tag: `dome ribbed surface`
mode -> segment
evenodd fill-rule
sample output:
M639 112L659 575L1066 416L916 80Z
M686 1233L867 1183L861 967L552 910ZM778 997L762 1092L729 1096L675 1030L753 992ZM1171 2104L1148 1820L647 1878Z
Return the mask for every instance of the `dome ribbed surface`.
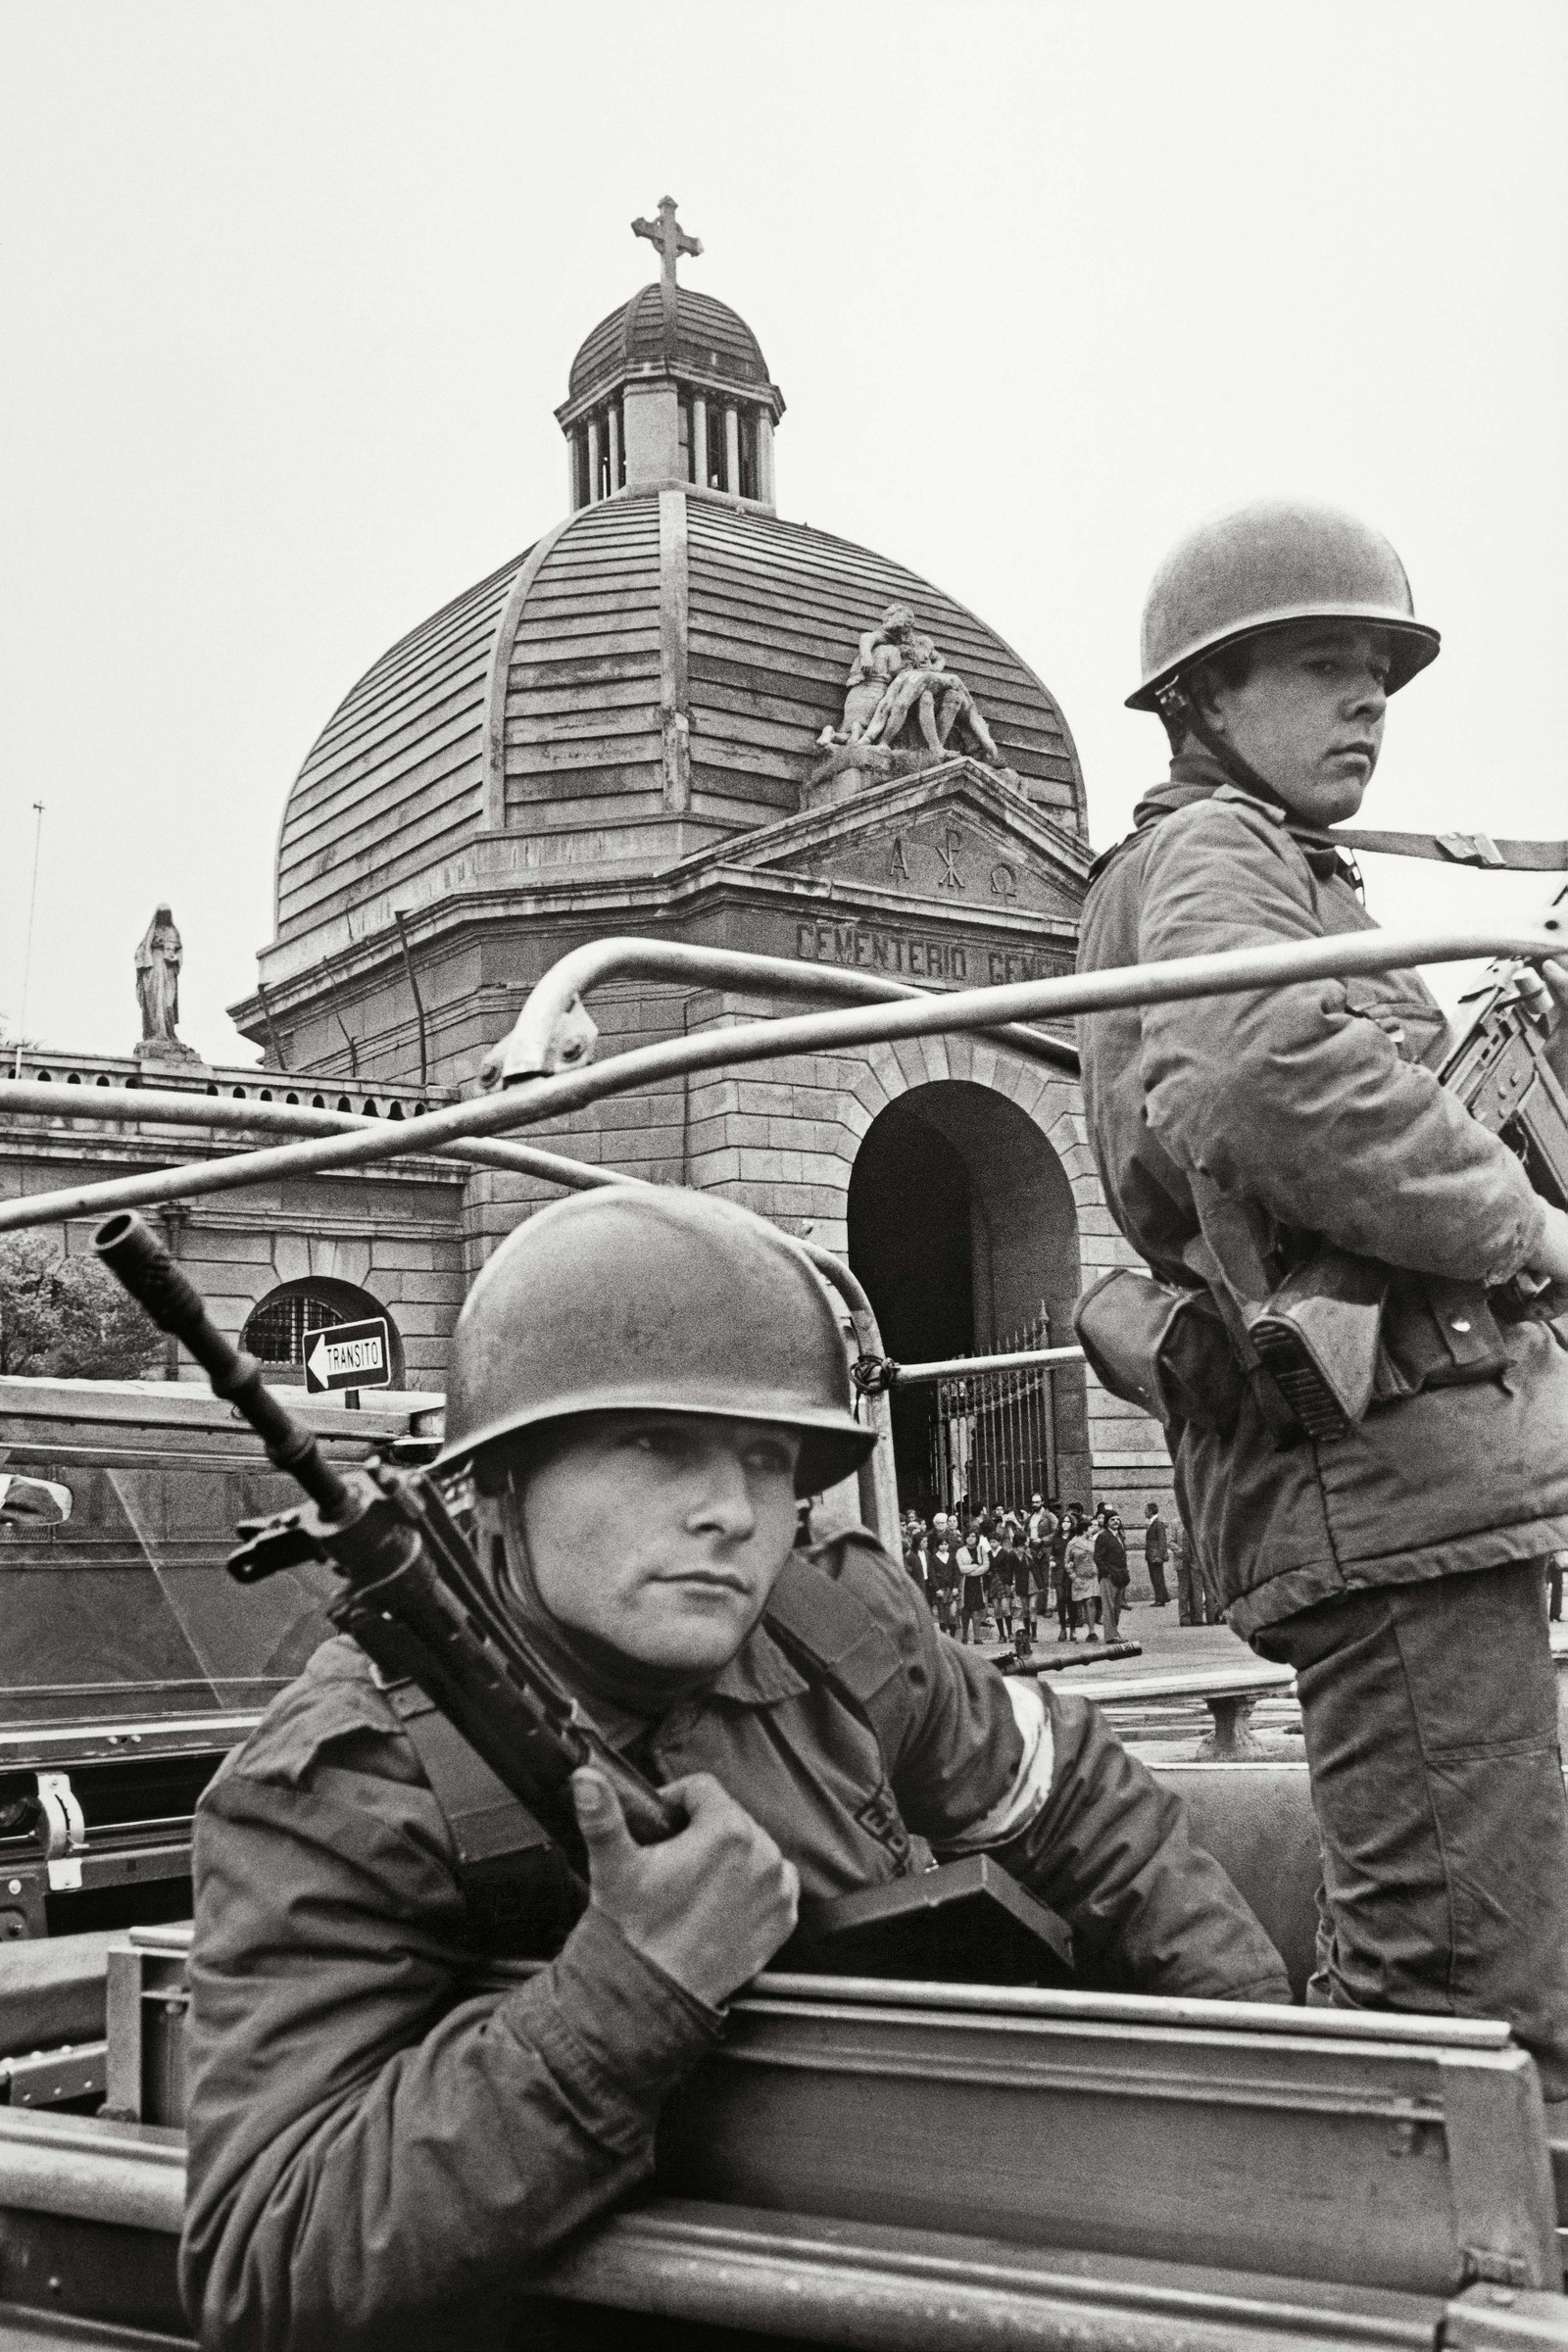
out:
M431 865L471 839L483 816L485 694L490 659L507 596L523 558L519 557L445 607L392 647L354 687L318 738L289 796L279 841L275 929L278 940L297 937L336 912Z
M677 288L675 348L666 354L664 317L661 284L649 284L596 326L581 346L571 366L567 396L573 401L632 371L669 366L680 371L763 388L769 383L767 368L755 335L743 319L724 304L684 287Z
M566 832L582 844L577 869L589 868L615 827L663 827L661 617L670 587L658 495L613 499L576 513L538 564L504 647L497 642L521 556L402 639L354 688L315 745L287 803L278 855L277 938L295 939L416 875L436 873L478 836L485 818L486 689L492 662L504 663L504 826L513 839ZM744 831L797 811L824 725L839 725L858 639L894 600L908 604L976 697L1003 753L1044 813L1086 840L1082 777L1059 706L1030 667L969 610L890 559L764 511L693 494L684 498L692 822L711 834Z

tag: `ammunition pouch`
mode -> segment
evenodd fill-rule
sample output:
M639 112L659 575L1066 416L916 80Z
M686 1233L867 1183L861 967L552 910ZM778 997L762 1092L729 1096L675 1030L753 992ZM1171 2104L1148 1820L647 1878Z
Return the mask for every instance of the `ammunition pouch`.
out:
M1180 1287L1132 1268L1117 1268L1101 1277L1077 1301L1073 1326L1090 1367L1108 1392L1155 1416L1168 1429L1185 1421L1228 1435L1240 1411L1245 1377L1218 1308L1207 1289Z
M1508 1314L1500 1296L1495 1303L1482 1285L1396 1272L1390 1279L1373 1401L1391 1401L1433 1388L1469 1384L1493 1378L1506 1367L1508 1356L1502 1319L1520 1320L1519 1312Z

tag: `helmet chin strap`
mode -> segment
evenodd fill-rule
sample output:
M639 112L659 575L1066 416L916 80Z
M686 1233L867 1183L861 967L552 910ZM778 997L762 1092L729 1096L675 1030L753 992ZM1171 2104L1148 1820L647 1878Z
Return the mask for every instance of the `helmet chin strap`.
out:
M1251 766L1227 739L1214 730L1203 715L1195 697L1180 677L1158 690L1158 708L1169 728L1192 734L1222 767L1241 790L1280 808L1289 808L1279 790Z

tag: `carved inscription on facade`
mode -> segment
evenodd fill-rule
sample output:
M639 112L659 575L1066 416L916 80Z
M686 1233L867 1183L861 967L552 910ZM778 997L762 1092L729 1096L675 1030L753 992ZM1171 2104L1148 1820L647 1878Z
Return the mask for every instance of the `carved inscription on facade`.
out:
M1053 976L1066 967L1061 954L957 942L933 934L906 933L854 920L821 917L798 920L796 951L800 957L867 969L916 981L939 981L957 986L1017 982Z

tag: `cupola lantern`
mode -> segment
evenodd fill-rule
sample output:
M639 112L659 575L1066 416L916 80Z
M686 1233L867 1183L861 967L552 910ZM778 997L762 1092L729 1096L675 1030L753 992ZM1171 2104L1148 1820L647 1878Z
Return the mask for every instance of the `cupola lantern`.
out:
M567 441L569 502L572 512L615 495L677 488L717 493L770 510L774 508L773 432L785 407L750 327L728 307L678 283L677 260L702 256L703 242L680 227L675 201L666 195L652 220L641 216L631 223L633 233L659 248L662 273L593 329L572 362L567 400L556 413Z

